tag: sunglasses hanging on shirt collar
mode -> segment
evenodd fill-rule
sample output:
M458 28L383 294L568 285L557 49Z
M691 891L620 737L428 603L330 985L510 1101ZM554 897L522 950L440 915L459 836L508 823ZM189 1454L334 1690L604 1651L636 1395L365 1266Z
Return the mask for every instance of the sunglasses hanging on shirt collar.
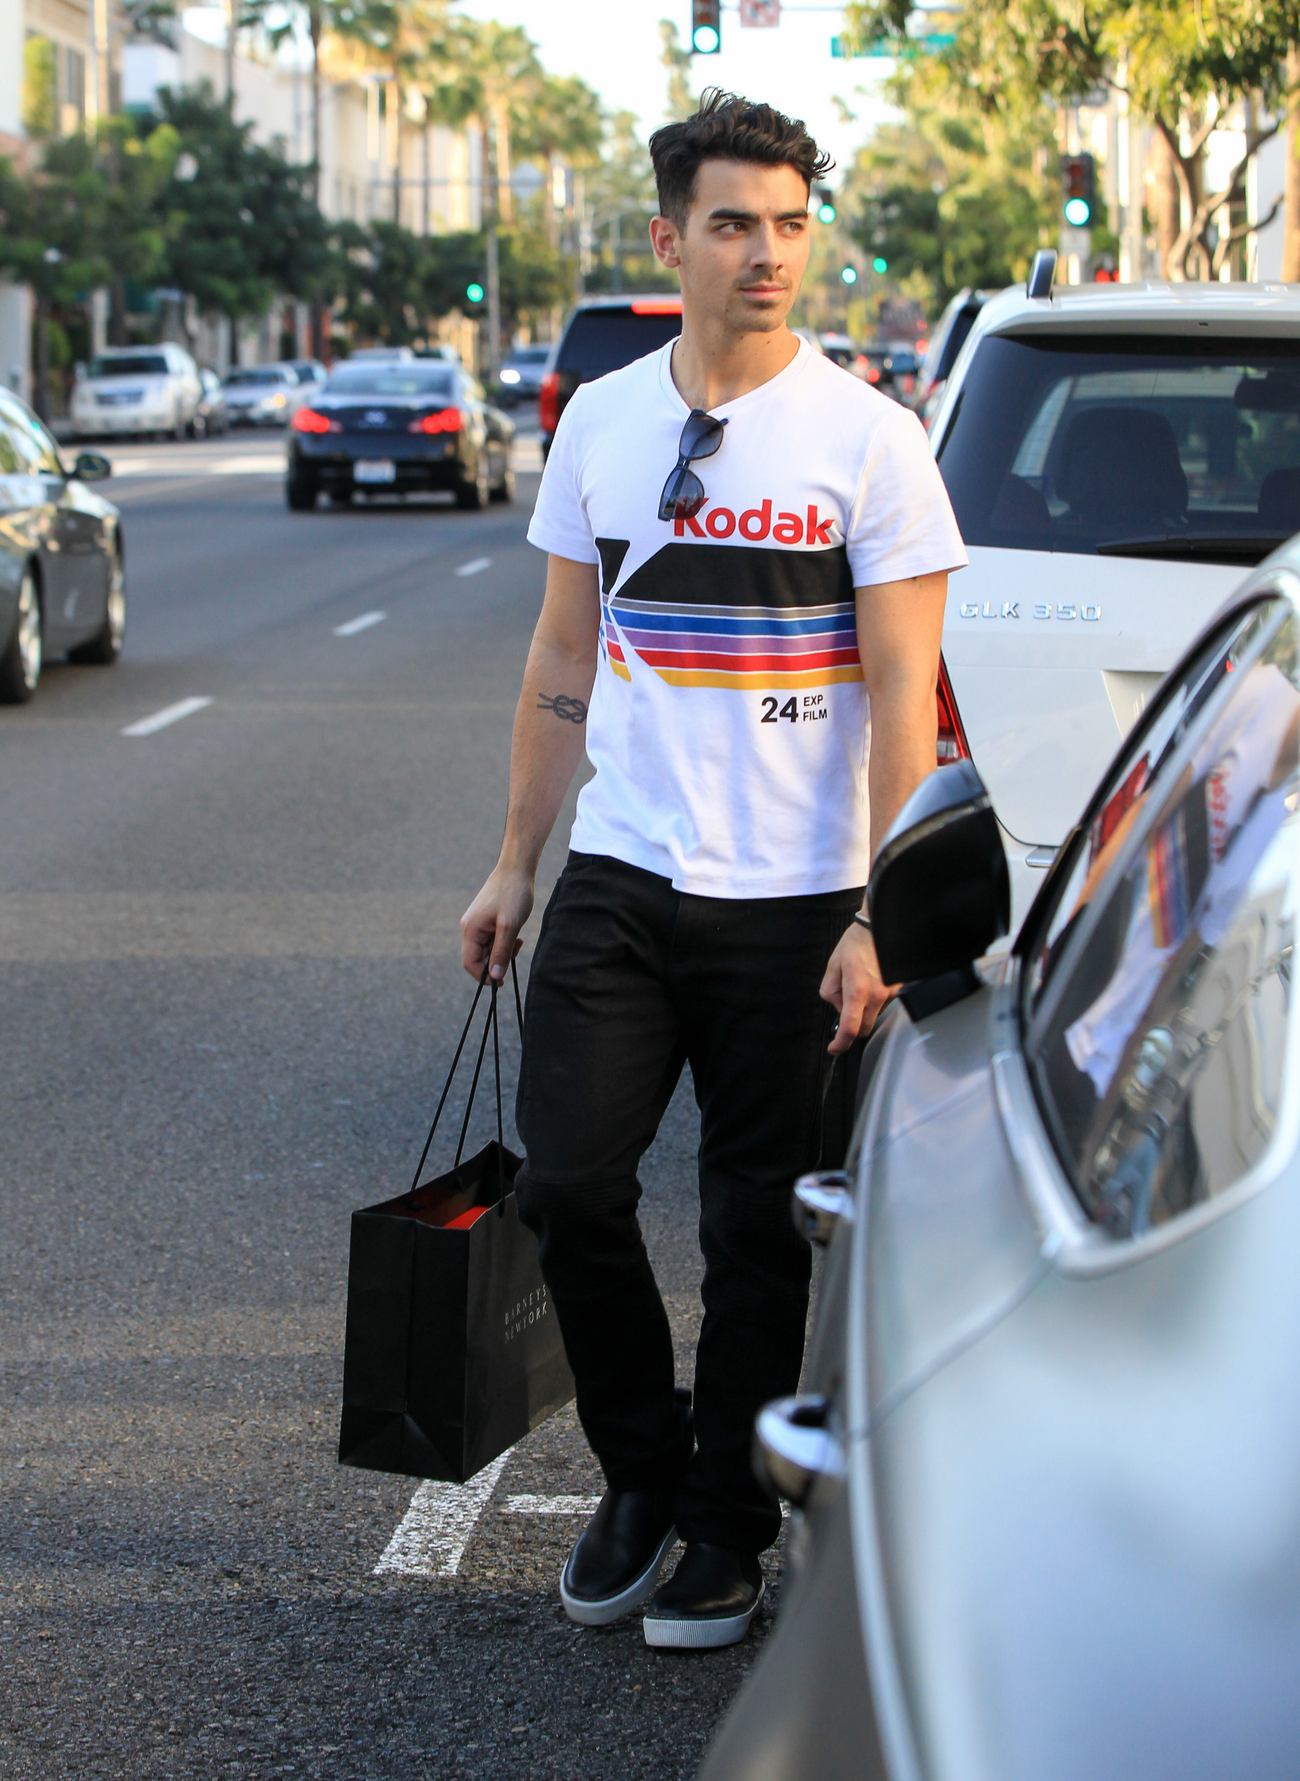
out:
M707 499L703 484L691 468L692 462L713 455L720 447L727 422L699 409L693 409L684 424L679 442L678 462L667 478L659 503L658 516L663 521L685 520L697 514Z

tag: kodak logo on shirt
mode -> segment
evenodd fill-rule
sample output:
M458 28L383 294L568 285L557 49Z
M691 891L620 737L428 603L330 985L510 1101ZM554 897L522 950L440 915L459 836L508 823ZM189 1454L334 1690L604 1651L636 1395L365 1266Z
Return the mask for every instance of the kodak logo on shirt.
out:
M804 515L787 511L777 511L774 522L772 499L766 498L757 506L737 513L724 505L706 506L697 516L674 520L674 537L685 537L725 539L737 535L749 542L758 543L770 538L777 543L790 545L799 544L830 546L833 516L822 517L815 503L808 505Z

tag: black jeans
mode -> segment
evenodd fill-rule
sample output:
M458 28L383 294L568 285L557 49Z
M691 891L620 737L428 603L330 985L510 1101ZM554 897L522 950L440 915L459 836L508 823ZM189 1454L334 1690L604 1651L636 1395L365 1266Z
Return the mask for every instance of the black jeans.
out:
M780 1527L779 1506L754 1477L750 1458L754 1418L764 1401L798 1389L806 1320L811 1251L792 1226L790 1189L797 1174L816 1165L834 1011L817 996L828 958L861 900L860 888L813 896L735 900L681 894L664 878L601 856L571 854L544 916L529 977L517 1122L528 1160L515 1185L521 1218L534 1230L575 1378L579 1419L611 1487L675 1484L681 1537L756 1553L772 1543ZM637 1222L638 1163L654 1136L685 1063L689 1063L701 1116L699 1179L704 1314L696 1358L693 1455L689 1459L668 1321Z

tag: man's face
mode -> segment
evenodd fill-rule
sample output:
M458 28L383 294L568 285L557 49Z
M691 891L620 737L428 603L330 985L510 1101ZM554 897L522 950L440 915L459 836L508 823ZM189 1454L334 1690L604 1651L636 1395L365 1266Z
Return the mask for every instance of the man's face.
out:
M683 231L658 218L660 258L679 269L684 301L690 313L725 324L737 333L774 332L783 326L798 294L809 255L808 188L796 169L787 165L771 167L725 159L703 161L698 171L694 199Z

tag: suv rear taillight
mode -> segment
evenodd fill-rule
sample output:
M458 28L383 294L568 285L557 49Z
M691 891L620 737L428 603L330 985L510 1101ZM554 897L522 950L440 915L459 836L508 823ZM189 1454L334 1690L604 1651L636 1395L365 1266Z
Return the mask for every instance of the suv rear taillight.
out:
M558 425L559 409L560 378L558 372L550 371L545 374L542 380L539 393L539 420L541 431L548 435L553 436Z
M946 668L941 655L937 687L937 765L942 766L970 756L970 751L964 732Z

